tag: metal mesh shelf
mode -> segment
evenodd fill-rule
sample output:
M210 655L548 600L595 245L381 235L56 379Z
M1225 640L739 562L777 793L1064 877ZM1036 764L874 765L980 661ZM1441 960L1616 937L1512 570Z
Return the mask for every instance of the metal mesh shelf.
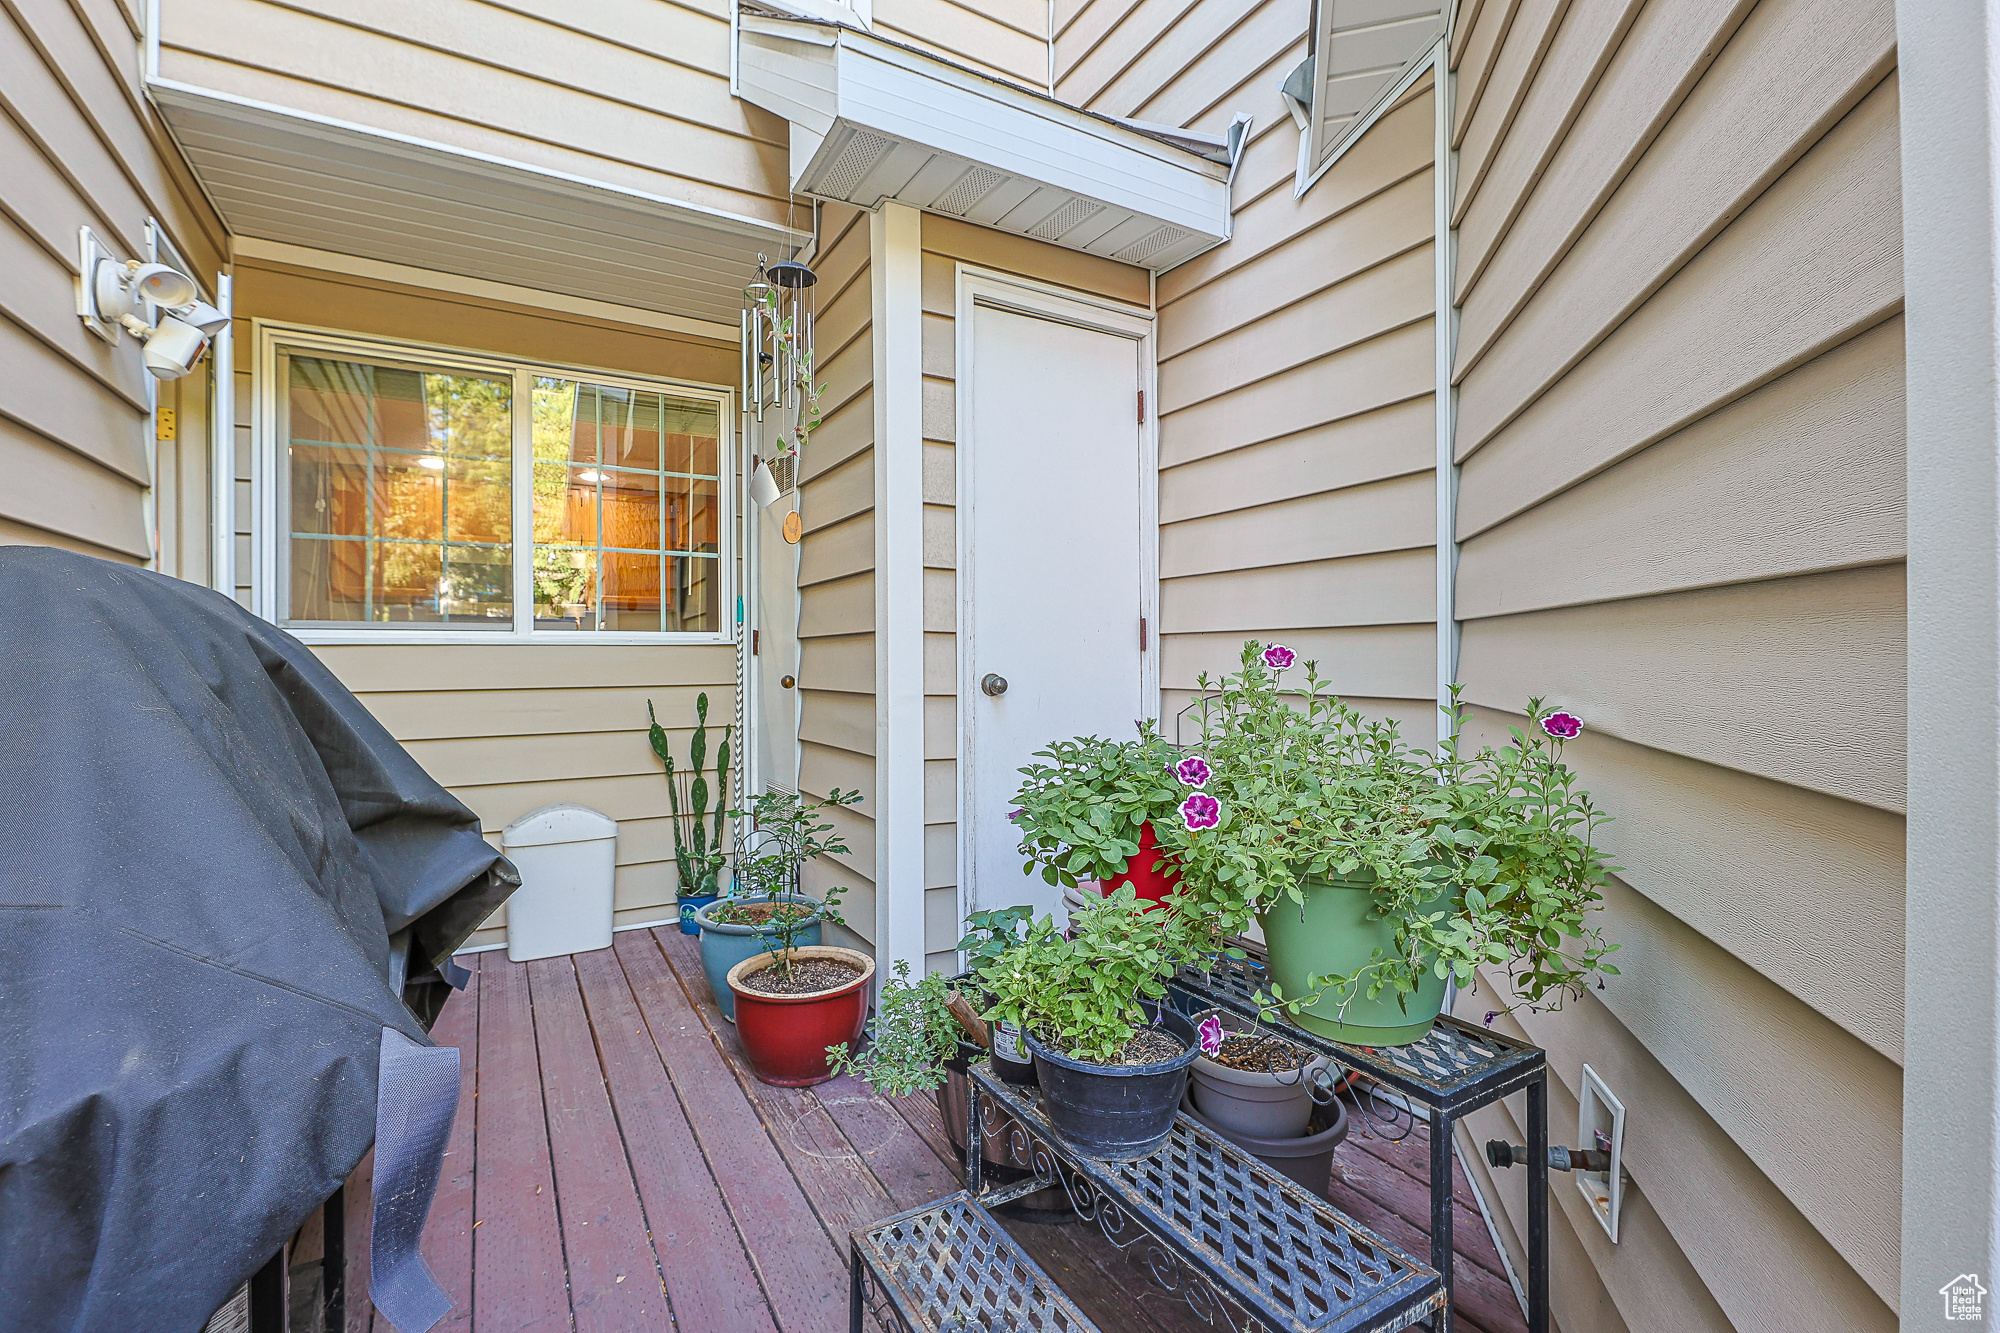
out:
M851 1327L859 1333L863 1306L872 1307L886 1326L899 1325L916 1333L1096 1333L1096 1327L980 1205L962 1191L941 1201L902 1213L852 1234Z

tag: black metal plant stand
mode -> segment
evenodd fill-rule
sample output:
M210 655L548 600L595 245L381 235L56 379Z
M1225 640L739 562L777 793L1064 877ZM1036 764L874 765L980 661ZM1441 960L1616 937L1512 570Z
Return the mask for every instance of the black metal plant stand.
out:
M1284 1333L1394 1333L1422 1322L1446 1304L1439 1274L1191 1117L1179 1114L1164 1145L1130 1162L1094 1158L1068 1148L1046 1117L1039 1090L1003 1082L983 1061L968 1070L967 1195L988 1207L1059 1183L1075 1211L1120 1249L1137 1245L1155 1282L1180 1297L1208 1324L1241 1333L1258 1327ZM1011 1158L1032 1163L1032 1178L982 1196L981 1147L988 1136L1008 1137Z
M1453 1127L1457 1119L1517 1091L1526 1092L1528 1150L1527 1320L1529 1333L1549 1333L1548 1194L1547 1064L1543 1050L1449 1016L1441 1016L1426 1038L1404 1046L1368 1048L1339 1043L1290 1025L1283 1035L1327 1057L1353 1074L1340 1082L1352 1108L1378 1136L1397 1142L1415 1130L1411 1105L1424 1108L1430 1121L1431 1261L1449 1294L1453 1278ZM1258 996L1266 979L1256 946L1237 940L1230 942L1250 956L1243 961L1218 957L1208 972L1185 971L1169 985L1168 1003L1187 1015L1216 1007L1248 1019L1259 1017ZM1450 1305L1436 1316L1435 1333L1449 1333Z

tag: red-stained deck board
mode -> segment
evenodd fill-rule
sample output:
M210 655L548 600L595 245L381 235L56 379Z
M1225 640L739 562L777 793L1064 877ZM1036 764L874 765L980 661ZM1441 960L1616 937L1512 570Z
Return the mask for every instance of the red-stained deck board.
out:
M567 955L527 963L569 1284L569 1298L577 1333L615 1333L668 1323L667 1297L613 1112L572 960Z
M775 1323L735 1226L617 958L606 950L574 957L631 1168L665 1278L677 1325L690 1333L711 1328L731 1333L776 1333Z
M944 1198L961 1187L960 1178L890 1103L853 1076L842 1076L816 1086L812 1093L844 1134L850 1146L881 1185L893 1205L892 1212Z
M473 1230L476 1180L474 1146L478 1056L477 1048L479 971L476 957L469 959L471 975L464 990L449 997L430 1033L435 1044L459 1049L461 1078L459 1102L421 1250L440 1284L453 1300L453 1308L437 1325L434 1333L460 1333L471 1328L473 1291Z
M372 1232L372 1147L362 1159L343 1187L345 1296L344 1301L346 1333L372 1333L374 1310L369 1294L371 1268L370 1247Z
M918 1093L903 1097L886 1099L929 1146L939 1158L952 1166L954 1171L962 1175L963 1166L962 1155L953 1145L938 1107L934 1093Z
M681 1102L756 1269L782 1333L838 1333L846 1327L846 1271L844 1251L837 1252L804 1193L689 1000L651 931L630 931L617 936L615 948L657 1046L680 1094Z
M490 955L482 960L479 1047L480 1081L476 1122L477 1216L474 1233L474 1323L477 1328L515 1333L551 1333L572 1328L527 970Z
M653 931L719 1048L727 1055L743 1095L749 1098L844 1259L852 1231L899 1210L811 1089L774 1087L760 1082L751 1073L733 1024L722 1017L706 987L695 939L671 929Z

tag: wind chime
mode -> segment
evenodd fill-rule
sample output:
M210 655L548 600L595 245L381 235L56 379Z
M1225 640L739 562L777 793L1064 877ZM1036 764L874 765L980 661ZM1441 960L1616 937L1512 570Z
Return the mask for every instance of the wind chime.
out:
M747 306L744 325L745 382L750 408L759 424L770 411L792 415L793 427L780 431L773 456L795 455L818 422L813 345L816 275L808 265L791 259L772 263L760 255L757 277L743 289Z

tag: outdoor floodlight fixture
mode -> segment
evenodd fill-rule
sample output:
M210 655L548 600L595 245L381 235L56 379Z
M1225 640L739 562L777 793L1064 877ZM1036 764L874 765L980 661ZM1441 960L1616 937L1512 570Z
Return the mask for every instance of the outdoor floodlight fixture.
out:
M198 363L212 337L226 327L230 319L215 307L200 300L199 287L191 277L168 264L117 260L85 226L80 231L79 275L77 285L78 316L92 333L116 345L121 329L145 343L144 364L153 377L169 381L188 375Z

